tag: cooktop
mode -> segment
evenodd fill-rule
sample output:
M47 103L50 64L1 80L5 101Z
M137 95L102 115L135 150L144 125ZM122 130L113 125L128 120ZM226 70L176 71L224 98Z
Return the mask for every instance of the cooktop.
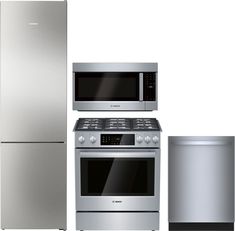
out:
M81 118L77 120L77 121L74 128L74 131L113 131L132 131L130 130L139 131L161 131L161 128L159 122L154 118Z

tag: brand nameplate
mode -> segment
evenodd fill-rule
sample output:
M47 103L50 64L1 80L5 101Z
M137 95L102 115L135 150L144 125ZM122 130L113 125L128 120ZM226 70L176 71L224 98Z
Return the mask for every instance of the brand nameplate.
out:
M120 107L120 105L109 105L112 107Z
M118 200L113 200L112 203L122 203L122 201Z

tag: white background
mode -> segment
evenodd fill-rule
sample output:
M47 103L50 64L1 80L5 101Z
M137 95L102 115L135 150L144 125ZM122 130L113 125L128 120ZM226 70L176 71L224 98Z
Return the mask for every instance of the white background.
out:
M74 138L72 130L77 117L156 117L160 122L163 130L161 148L161 183L160 230L168 230L167 167L167 137L171 135L235 135L235 24L235 0L229 0L115 0L68 0L68 230L75 230L75 200L74 165ZM72 62L159 62L159 110L155 112L105 112L84 113L72 111Z

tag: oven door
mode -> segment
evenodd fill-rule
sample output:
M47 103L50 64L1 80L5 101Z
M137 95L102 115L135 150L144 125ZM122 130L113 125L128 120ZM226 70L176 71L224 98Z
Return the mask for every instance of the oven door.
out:
M142 150L138 149L134 150L124 150L116 149L109 150L93 149L88 150L82 149L82 150L76 149L76 207L77 211L159 211L159 192L160 170L160 153L159 149L153 150Z
M74 84L73 82L74 90L74 95L73 106L75 110L145 110L145 104L143 100L143 73L135 72L74 72Z

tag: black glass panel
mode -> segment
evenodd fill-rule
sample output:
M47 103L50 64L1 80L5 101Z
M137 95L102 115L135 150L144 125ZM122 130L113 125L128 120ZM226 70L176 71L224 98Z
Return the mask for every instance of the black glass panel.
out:
M114 72L106 73L90 73L86 72L84 73L75 73L75 101L91 101L89 100L96 101L128 101L126 100L135 101L139 101L139 73L118 73Z
M156 99L156 73L147 73L147 72L143 74L144 80L143 85L144 83L144 101L155 101Z
M101 145L134 145L135 143L135 135L133 134L101 134Z
M189 222L191 223L169 223L169 230L172 231L207 231L205 230L222 231L222 230L225 231L234 230L234 223L225 223L227 222L219 223L220 222L214 223L198 223L200 222L195 223Z
M81 195L84 196L154 196L154 158L81 158Z

